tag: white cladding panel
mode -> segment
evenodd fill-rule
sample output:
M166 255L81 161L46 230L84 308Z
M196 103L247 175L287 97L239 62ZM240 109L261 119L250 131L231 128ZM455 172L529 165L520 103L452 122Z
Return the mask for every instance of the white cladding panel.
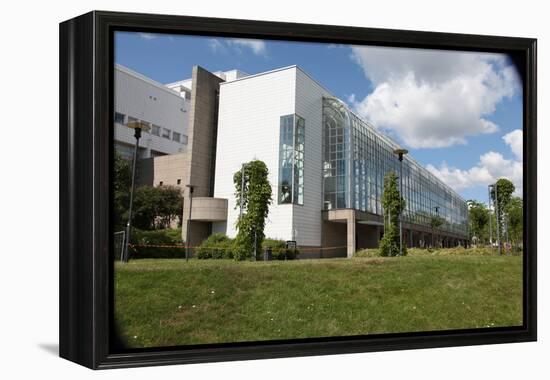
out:
M322 117L322 96L331 96L328 92L304 72L298 69L296 87L296 114L305 119L304 181L304 206L294 206L293 223L296 233L296 240L299 245L310 246L321 246L322 222L322 215L321 211L323 206L322 193L322 164L323 160L322 153L323 134Z
M114 90L115 94L115 111L125 115L125 123L129 116L160 126L161 130L160 136L154 136L151 132L142 134L140 145L144 153L142 157L149 157L151 150L167 154L174 154L185 151L186 145L180 142L173 141L173 132L179 133L181 141L188 133L189 102L182 98L178 94L162 85L118 65L115 69L115 85ZM135 144L134 131L122 124L116 123L114 137L116 142L133 146ZM170 129L170 139L162 137L162 128Z
M266 223L265 233L267 237L288 240L292 237L292 219L293 205L278 205L277 199L278 189L278 173L280 116L295 114L296 75L297 69L293 67L221 84L220 92L214 197L229 199L227 223L213 223L213 232L222 232L231 237L236 236L235 222L239 213L234 194L233 174L240 169L242 163L255 159L263 160L269 168L269 180L272 186L273 200Z

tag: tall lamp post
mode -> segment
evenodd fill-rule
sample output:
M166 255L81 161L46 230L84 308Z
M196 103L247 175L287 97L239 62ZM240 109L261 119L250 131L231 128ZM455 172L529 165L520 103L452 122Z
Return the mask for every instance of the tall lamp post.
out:
M135 179L137 163L137 158L139 142L141 135L142 130L149 131L149 125L139 121L127 123L127 127L134 129L134 136L136 140L133 154L132 175L130 194L129 214L127 223L123 256L123 262L127 262L129 258L128 252L128 248L130 244L131 231L132 219L133 203L133 199L135 184Z
M402 189L403 182L402 179L403 160L403 156L408 153L408 150L404 149L396 149L392 152L397 155L400 162L400 173L399 177L400 187L399 193L400 197L400 205L403 192ZM402 237L403 233L402 232L402 211L400 206L399 215L399 225L400 231L399 235L400 249L400 256L403 256Z
M187 262L189 257L190 242L190 238L191 234L190 233L191 225L192 209L192 205L194 186L190 184L187 184L186 187L189 188L189 216L187 222L186 240L186 244L185 257Z

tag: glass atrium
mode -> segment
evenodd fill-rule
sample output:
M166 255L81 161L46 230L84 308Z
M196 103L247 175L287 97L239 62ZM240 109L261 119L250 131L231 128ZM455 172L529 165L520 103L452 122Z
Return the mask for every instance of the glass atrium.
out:
M323 98L323 105L323 189L325 210L350 208L378 215L383 215L381 201L385 173L393 170L399 175L399 161L397 155L392 152L399 146L373 127L350 111L343 102L335 98ZM444 221L438 230L463 235L468 233L468 204L455 192L409 156L405 156L403 162L403 195L406 201L406 208L403 215L403 221L429 227L434 217L441 217Z

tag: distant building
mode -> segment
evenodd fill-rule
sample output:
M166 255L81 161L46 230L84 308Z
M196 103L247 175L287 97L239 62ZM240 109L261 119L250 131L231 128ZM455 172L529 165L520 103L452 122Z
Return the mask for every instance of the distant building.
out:
M188 142L188 116L190 103L188 99L183 98L177 91L172 90L167 87L121 65L115 65L115 98L114 131L115 149L122 157L131 158L133 154L135 144L134 131L125 126L130 122L140 120L146 123L150 128L148 132L144 132L139 142L138 154L140 158L147 158L164 155L180 153L186 150Z
M399 171L399 162L393 151L398 145L355 114L343 103L296 65L253 75L237 72L211 73L199 67L193 68L193 78L167 85L189 103L187 150L179 156L154 158L142 162L143 181L156 186L172 184L180 186L184 194L183 237L187 237L187 221L191 213L190 245L197 245L212 232L222 232L233 238L236 234L235 223L239 213L232 176L244 163L256 159L264 161L269 169L274 201L270 208L265 230L266 236L295 241L310 257L351 256L357 249L376 247L383 233L383 212L381 204L384 175L391 170ZM433 232L444 247L465 244L468 237L468 211L466 203L457 193L407 155L403 162L403 190L407 205L403 217L404 242L410 247L430 243ZM441 217L445 222L434 232L430 226L433 217ZM193 185L193 210L189 209L189 190L186 185Z

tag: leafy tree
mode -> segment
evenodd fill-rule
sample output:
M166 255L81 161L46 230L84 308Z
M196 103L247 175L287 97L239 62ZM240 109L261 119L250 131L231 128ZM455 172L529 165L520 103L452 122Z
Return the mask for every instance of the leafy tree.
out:
M253 160L244 165L244 174L243 169L236 172L233 177L235 188L236 208L240 207L242 196L243 212L242 217L238 218L236 225L238 232L234 242L234 258L237 260L243 260L252 257L254 249L254 244L256 241L256 247L261 247L265 236L264 233L265 223L268 213L269 206L272 202L272 190L271 185L268 179L268 169L264 162L259 160ZM244 186L241 193L242 179L243 174L244 175Z
M115 230L120 230L124 229L127 222L131 182L131 162L124 159L115 150L114 165L113 200L113 213Z
M133 225L138 228L147 230L165 228L169 228L173 220L177 220L180 224L183 211L183 199L179 188L171 186L161 186L157 187L147 186L143 186L136 189L134 197L134 206Z
M406 206L404 198L400 196L398 188L397 179L398 178L395 172L391 171L385 175L384 182L384 189L382 199L382 204L384 211L384 234L380 242L380 248L381 256L397 256L400 254L399 221L399 216ZM403 243L403 255L406 255L406 245L404 240Z
M501 234L500 238L502 242L504 236L502 234L505 230L507 209L512 197L513 192L515 191L515 187L511 181L505 178L499 178L492 189L490 194L491 194L492 201L496 203L498 212L496 213L497 223Z
M469 220L470 240L474 236L481 240L485 240L486 236L486 228L489 222L489 211L486 206L482 203L474 200L469 200L467 201L469 208Z
M508 223L509 233L512 244L517 247L522 244L523 240L523 200L518 197L512 197L510 201L507 206L506 212L508 216Z
M430 226L432 230L432 246L436 247L435 246L434 239L435 230L442 226L444 224L445 220L445 219L437 215L433 216L431 216L430 221Z
M496 190L494 187L491 192L491 197L494 203L495 201L495 196L497 197L496 201L499 212L499 219L505 211L512 197L513 192L515 191L515 187L511 181L505 178L500 178L496 183Z

